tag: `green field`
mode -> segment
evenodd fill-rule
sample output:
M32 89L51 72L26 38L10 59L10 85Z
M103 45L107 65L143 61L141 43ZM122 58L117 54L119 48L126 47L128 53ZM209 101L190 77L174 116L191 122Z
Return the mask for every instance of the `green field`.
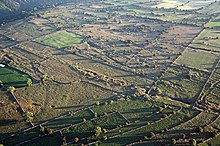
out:
M219 36L220 31L218 30L206 29L200 33L198 37L194 40L192 44L189 45L196 48L208 49L209 50L220 51L219 44L220 46L220 34Z
M35 42L36 42L49 46L54 47L60 49L73 46L77 45L82 43L84 39L85 38L77 34L66 32L68 31L58 31L58 32L45 36L42 37L35 40Z
M26 86L27 80L27 79L31 77L30 76L24 73L23 73L20 71L10 67L6 66L7 67L0 67L0 79L3 83L3 86L6 87L11 86L18 87L22 87Z
M212 54L202 51L192 50L188 49L183 52L183 53L176 61L177 64L181 64L184 65L201 70L208 71L210 71L212 68L214 64L214 63L218 57L218 55Z
M218 16L213 20L204 25L205 27L212 28L219 28L220 26L220 16Z
M70 85L68 84L64 85L60 84L52 83L43 86L39 84L28 87L26 89L22 88L17 90L15 94L18 97L25 97L23 98L18 98L18 99L21 103L22 107L26 107L26 103L31 100L38 105L33 105L32 109L31 110L34 114L34 123L38 123L58 116L66 113L70 111L75 111L81 108L84 108L92 104L96 101L100 101L104 99L109 98L113 96L112 92L95 85L83 82L79 83L74 83ZM51 108L52 105L56 106L54 107L56 108ZM65 123L68 125L68 122ZM52 125L51 123L51 126L56 127ZM59 127L59 125L56 126Z
M161 8L169 9L170 8L176 8L176 7L181 5L187 2L187 0L162 0L162 3L159 4L154 6L154 7Z
M52 0L51 7L47 5L34 8L30 13L22 11L23 7L29 7L29 1L21 4L20 11L25 18L3 23L0 27L0 81L4 82L0 92L0 146L65 146L126 146L190 146L194 139L199 146L207 145L219 146L220 122L220 18L220 2L213 0L103 0L92 1L88 0L61 0ZM9 4L4 5L0 2L0 11L6 13L10 10L4 10ZM17 87L15 92L7 92L12 90L9 86ZM31 0L30 6L36 0ZM30 78L34 84L30 85Z
M197 95L202 88L206 78L207 78L207 73L203 71L177 66L172 66L167 70L156 84L151 91L151 94L154 95L166 96L183 102L186 103L193 103L195 100Z
M218 14L220 12L219 5L220 7L220 2L219 1L215 1L217 2L213 3L207 7L204 8L198 11L198 12L206 14Z

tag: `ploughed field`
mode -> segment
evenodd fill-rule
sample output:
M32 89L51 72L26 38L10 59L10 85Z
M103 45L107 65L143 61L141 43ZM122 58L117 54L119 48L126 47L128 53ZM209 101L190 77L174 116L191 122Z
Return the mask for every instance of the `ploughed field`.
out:
M0 97L0 143L7 146L22 145L32 146L37 145L47 146L70 145L170 145L209 145L216 146L220 145L220 46L220 25L219 18L220 1L212 0L120 0L92 1L87 0L72 2L35 12L29 17L6 24L0 27L0 84L1 88Z

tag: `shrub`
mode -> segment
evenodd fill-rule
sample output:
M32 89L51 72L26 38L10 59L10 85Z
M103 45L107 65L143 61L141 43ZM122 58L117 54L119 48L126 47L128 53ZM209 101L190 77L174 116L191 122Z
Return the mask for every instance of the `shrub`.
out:
M96 101L96 105L99 106L100 104L100 102L98 101Z
M15 91L16 90L15 87L11 86L9 86L7 90L8 92L13 94Z
M107 133L107 130L105 129L103 129L103 133Z
M110 99L109 104L113 104L113 102L115 101L111 100Z
M193 140L190 140L190 146L196 146L197 145L197 141L195 139L191 139Z
M103 139L106 140L108 139L107 136L103 136Z
M44 132L47 136L48 135L52 134L53 130L49 128L44 128Z
M44 128L41 124L40 126L40 131L43 135L44 133Z
M0 79L0 88L4 87L3 86L3 83Z
M182 134L182 139L185 139L186 137L186 135L184 134Z
M30 79L28 79L26 84L28 85L26 86L32 86L32 80Z
M76 144L79 140L79 138L77 136L75 139L74 137L74 141Z
M202 127L198 127L196 130L197 133L202 133L204 131Z
M97 139L101 134L102 132L102 128L99 126L97 126L95 130L95 135Z
M97 113L94 113L94 117L97 118L98 117Z
M163 107L159 107L159 111L161 112L165 109Z
M61 139L63 144L67 143L66 142L66 136L62 136Z
M48 80L48 76L47 75L43 75L41 78L42 83L43 82L47 80Z
M28 122L32 123L33 121L33 113L28 111L26 113L25 111L24 117L26 118L26 122Z
M150 138L154 137L156 135L152 132L150 132L148 136Z
M166 114L163 114L164 119L165 118L166 118L170 117Z
M171 142L172 145L175 145L177 143L175 139L172 139Z

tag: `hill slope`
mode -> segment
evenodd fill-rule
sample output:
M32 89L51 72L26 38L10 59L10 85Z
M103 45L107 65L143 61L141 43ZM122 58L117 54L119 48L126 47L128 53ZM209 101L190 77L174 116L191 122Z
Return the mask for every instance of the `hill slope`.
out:
M37 8L44 8L56 5L67 2L73 1L75 0L0 0L0 23L5 23L3 22L9 21L14 19L18 19L23 17L29 14L30 14L31 11Z

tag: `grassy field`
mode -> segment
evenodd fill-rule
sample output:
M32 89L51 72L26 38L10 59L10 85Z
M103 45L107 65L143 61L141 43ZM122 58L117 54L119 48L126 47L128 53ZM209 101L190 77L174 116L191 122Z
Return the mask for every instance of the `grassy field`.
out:
M183 10L193 10L205 7L214 2L216 1L214 0L202 1L198 1L194 0L196 1L189 1L189 3L185 4L182 6L178 7L178 9Z
M27 80L27 79L31 77L30 76L20 71L15 69L8 66L4 67L0 67L0 79L3 83L3 86L6 87L11 86L18 87L22 87L26 86Z
M178 66L174 66L170 68L169 68L158 81L151 91L151 94L154 95L158 95L172 97L170 98L175 99L189 104L194 102L196 98L203 86L203 84L204 84L208 74L206 72L197 70L195 69L191 69Z
M120 115L117 113L113 113L115 114L110 114L100 118L94 120L88 121L85 122L76 126L72 126L71 128L66 128L68 129L63 130L63 132L66 136L67 137L67 141L73 141L70 139L74 139L75 137L82 138L87 138L92 140L95 132L95 128L98 126L100 126L102 128L110 130L117 127L117 126L125 124L126 120Z
M54 47L60 49L73 46L77 45L82 43L84 39L82 36L76 34L70 33L66 31L58 31L58 32L45 36L35 40L36 42L46 45Z
M69 55L62 56L62 59L69 63L70 64L77 64L78 67L82 68L81 70L85 69L93 71L97 73L97 76L102 75L107 76L116 80L119 80L124 81L129 84L133 84L141 86L146 86L150 84L153 81L148 78L137 75L136 74L120 68L116 67L113 66L101 61L96 60L92 60L88 58L80 57L82 56L72 55L73 54Z
M162 3L161 3L152 7L156 8L155 7L159 8L163 8L167 9L172 8L176 8L176 7L181 5L187 2L189 0L162 0Z
M193 42L193 43L189 45L196 48L208 49L209 50L220 51L219 47L220 43L219 30L205 29Z
M200 70L209 71L213 68L213 66L216 61L218 57L218 55L212 54L211 54L208 52L194 50L188 49L186 49L182 54L176 61L175 63L184 65L188 66L192 68L195 68Z
M219 28L220 26L220 16L215 17L213 20L212 20L203 26L210 28Z
M137 145L150 145L154 146L165 145L170 145L173 138L177 141L177 145L189 145L190 139L196 139L198 144L204 143L218 145L218 137L212 139L214 132L220 130L219 102L220 88L220 70L218 62L220 56L219 15L219 3L212 0L116 0L94 1L89 0L75 1L33 12L31 16L8 23L0 27L0 62L4 63L10 60L13 67L0 68L0 77L5 87L12 86L18 87L14 93L15 98L7 92L0 92L0 144L9 145L18 145L26 140L33 139L21 145L33 146L38 145L46 146L67 145ZM25 86L28 78L35 79L33 86ZM7 139L1 140L12 134L16 134ZM29 112L30 117L25 116L25 112ZM34 125L33 129L25 129Z
M220 2L219 1L215 1L217 2L213 3L207 7L204 8L198 11L201 13L206 14L216 14L220 12L219 8L220 4Z
M19 89L15 94L18 98L18 99L21 103L22 107L26 110L31 110L34 114L34 123L38 123L58 116L69 112L70 111L75 111L79 109L84 108L89 105L93 104L97 101L101 101L107 98L114 96L112 92L102 88L89 83L82 82L76 83L70 84L72 85L66 84L59 84L51 82L52 83L50 83L46 85L40 85L40 84L30 87ZM29 103L32 104L32 108L29 108ZM51 108L51 106L55 106L55 108Z
M94 116L94 114L88 109L82 111L75 113L76 112L71 112L69 116L67 116L67 117L52 121L53 122L48 122L50 123L43 125L46 127L52 128L53 129L57 129L62 128L75 124L82 122L84 118L85 119L88 120L93 118ZM75 114L72 114L73 113Z

